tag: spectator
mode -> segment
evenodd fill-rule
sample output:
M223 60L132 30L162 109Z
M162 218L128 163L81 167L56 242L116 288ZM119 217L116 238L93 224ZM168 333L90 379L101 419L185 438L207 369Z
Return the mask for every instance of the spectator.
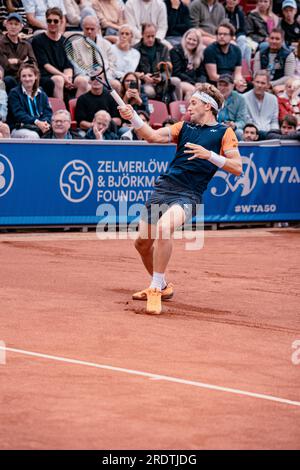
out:
M278 104L276 96L266 91L270 88L270 82L268 72L265 70L255 72L253 83L254 85L254 89L244 94L246 102L248 114L249 116L248 121L254 123L260 131L267 132L273 129L278 129Z
M141 56L139 64L136 71L140 73L140 77L145 85L145 92L149 98L155 98L159 96L160 90L166 83L166 79L165 74L161 75L159 68L159 63L171 63L170 54L168 49L156 36L156 27L152 24L146 24L148 23L142 25L142 40L134 47L140 52ZM171 77L171 84L175 89L176 97L179 101L182 97L180 79L176 77Z
M61 110L54 111L51 122L51 129L41 137L44 139L61 139L66 140L83 139L75 130L71 129L71 116L68 110Z
M243 133L243 129L245 125L247 118L247 110L246 103L244 97L234 90L234 82L232 76L228 74L225 74L220 76L217 83L217 87L221 93L224 98L224 103L218 114L218 121L228 127L230 127L234 130L238 140L241 140Z
M214 42L216 39L215 33L218 26L224 21L225 17L225 10L222 4L217 0L195 0L191 3L190 10L190 15L191 19L192 27L196 28L200 28L202 35L204 44L208 45Z
M92 140L119 140L118 134L114 131L114 127L112 125L112 119L109 113L104 110L99 110L95 115L93 121L93 126L87 132L85 138Z
M296 48L299 40L300 40L300 25L299 20L297 17L297 4L295 0L284 0L282 3L282 15L283 17L280 22L280 27L284 32L284 36L285 42L287 46L292 46Z
M94 10L90 4L90 0L64 0L64 5L66 10L67 30L81 29L80 25L84 18L89 15L96 16L96 14Z
M286 115L282 121L281 124L280 129L271 131L267 133L266 138L267 139L293 140L300 140L300 130L297 130L297 119L295 116L291 115Z
M279 19L272 11L272 0L257 0L257 5L255 9L249 13L246 19L246 35L252 39L252 48L255 52L257 45L266 40L269 34L278 24Z
M220 75L227 73L233 75L234 81L242 79L242 58L240 49L235 45L231 43L235 34L235 30L233 26L225 20L217 27L217 41L207 47L204 52L204 63L209 82L216 83L218 80Z
M0 0L0 33L5 29L5 25L4 24L9 14L13 13L17 13L21 16L23 25L25 25L26 29L26 31L28 30L27 26L27 22L25 10L23 5L22 0Z
M286 114L290 114L295 116L299 121L300 115L300 99L299 95L300 87L300 83L299 79L289 77L285 84L285 89L283 95L277 96L279 107L279 121L282 121Z
M123 133L120 139L123 140L144 140L143 138L141 139L136 133L135 129L132 127L127 130L127 131ZM147 112L142 110L138 110L137 113L144 123L150 125L150 116Z
M17 81L17 75L20 65L24 62L36 63L36 59L31 45L26 41L19 38L19 34L22 30L23 26L23 18L17 13L10 13L5 22L5 26L7 30L7 34L0 38L0 47L1 53L0 60L0 64L4 69L5 75L4 79L7 93L18 84Z
M187 30L191 28L191 25L189 9L181 0L165 0L167 11L168 31L167 29L166 40L174 46L180 44L183 35Z
M101 29L104 35L109 37L117 35L120 27L125 21L124 14L124 5L122 1L116 0L93 0L92 5L100 24Z
M34 31L41 30L47 30L47 17L46 13L49 8L56 8L60 9L62 13L61 20L59 25L61 34L65 31L66 23L66 12L63 0L22 0L25 10L28 24L31 26Z
M242 140L246 142L254 142L259 140L259 133L258 129L254 124L250 123L249 123L245 125L243 131L243 135Z
M18 138L24 138L37 139L49 130L52 115L52 111L48 101L48 97L39 87L39 79L40 75L38 70L35 65L29 64L21 64L18 75L20 81L19 85L11 90L8 97L8 123L11 129L13 129L11 136Z
M282 6L283 0L273 0L272 5L272 9L275 14L280 16L282 12ZM297 9L298 11L298 16L300 13L300 2L299 0L295 0Z
M61 25L63 20L63 15L61 10L57 8L49 8L46 13L47 23L47 31L34 36L32 41L32 45L41 73L41 84L48 96L53 96L64 100L64 91L71 92L76 89L76 97L87 91L87 83L84 77L77 76L73 83L73 69L66 55L64 48L64 38L60 32Z
M116 59L115 70L115 74L118 79L122 79L126 73L135 71L139 63L140 57L140 53L136 49L132 47L133 35L133 31L130 25L124 23L119 30L118 36L118 40L116 44L112 45L111 49Z
M127 0L125 7L125 21L132 26L134 34L134 39L135 43L141 39L142 35L142 25L147 23L155 25L156 31L156 38L161 40L165 39L168 27L166 4L162 0Z
M106 73L109 80L112 86L119 92L120 90L120 85L119 81L115 79L116 73L116 61L112 50L112 46L110 42L103 38L101 33L99 21L97 17L88 15L84 18L82 23L83 31L84 36L94 41L101 51L106 69ZM79 61L83 63L87 62L88 63L90 62L91 54L90 48L83 46L81 42L77 47L76 42L72 45L76 50L76 54ZM81 79L84 83L85 88L87 91L89 80L89 76L82 77L81 75Z
M272 86L283 84L288 80L288 78L294 75L296 71L296 59L294 53L284 47L284 32L279 28L274 28L268 38L268 44L263 44L255 54L254 67L254 73L265 68L269 73Z
M242 53L242 57L246 62L250 70L251 64L251 48L247 42L247 38L245 32L245 15L242 8L239 6L240 0L226 0L225 9L225 13L226 17L229 21L235 28L236 43L241 50Z
M175 46L170 52L171 59L173 67L173 75L181 80L181 87L184 100L189 100L195 90L195 83L205 82L205 71L202 64L204 47L202 42L202 38L200 30L195 28L191 28L184 34L180 45Z
M3 79L4 75L4 70L2 66L0 64L0 121L1 123L6 121L7 115L7 95L5 87L5 84Z
M117 105L115 101L111 96L109 92L105 89L103 85L96 80L90 80L90 84L91 88L88 92L80 96L77 101L75 112L75 118L80 128L86 131L87 130L93 127L93 122L94 116L98 110L106 110L110 114L117 126L121 126L121 120L118 112Z
M134 73L128 72L123 78L121 85L121 92L120 94L123 100L126 104L130 104L135 110L135 111L142 110L149 112L148 101L146 94L142 92L141 87L140 80L138 74Z

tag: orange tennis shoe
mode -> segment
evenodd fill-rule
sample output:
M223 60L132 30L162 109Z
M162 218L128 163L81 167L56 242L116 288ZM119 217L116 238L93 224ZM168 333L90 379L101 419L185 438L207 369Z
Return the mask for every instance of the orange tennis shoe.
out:
M161 301L162 299L162 295L161 291L155 288L149 288L147 291L147 304L146 309L147 313L157 315L161 314L162 310L162 305Z
M168 300L172 298L174 294L174 286L172 283L168 283L166 287L161 291L161 300L163 301ZM147 301L147 293L149 289L149 288L137 292L132 295L133 300Z

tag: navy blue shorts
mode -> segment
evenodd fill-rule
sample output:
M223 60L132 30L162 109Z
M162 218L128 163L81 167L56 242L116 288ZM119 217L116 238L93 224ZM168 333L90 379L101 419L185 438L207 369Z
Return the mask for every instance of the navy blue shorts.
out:
M197 214L199 208L198 205L202 203L202 194L197 194L179 185L168 177L159 177L155 184L154 189L145 205L141 215L141 219L149 224L156 224L165 212L173 205L179 205L184 209L186 217L186 222Z

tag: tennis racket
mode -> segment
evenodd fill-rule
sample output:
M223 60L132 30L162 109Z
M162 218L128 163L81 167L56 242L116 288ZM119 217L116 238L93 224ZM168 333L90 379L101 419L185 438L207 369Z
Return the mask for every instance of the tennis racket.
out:
M84 75L88 75L91 79L95 79L102 84L106 88L117 103L121 106L127 106L115 90L111 86L107 76L104 60L100 48L89 38L85 37L81 34L75 33L66 38L64 42L64 49L69 60L78 73Z

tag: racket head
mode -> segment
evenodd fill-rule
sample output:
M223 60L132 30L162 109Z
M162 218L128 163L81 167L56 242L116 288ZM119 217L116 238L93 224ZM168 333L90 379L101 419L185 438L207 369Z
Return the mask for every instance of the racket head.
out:
M64 49L69 60L78 73L84 75L88 75L91 79L95 79L101 83L111 92L112 88L107 78L103 56L99 48L94 41L78 33L74 33L64 40Z

